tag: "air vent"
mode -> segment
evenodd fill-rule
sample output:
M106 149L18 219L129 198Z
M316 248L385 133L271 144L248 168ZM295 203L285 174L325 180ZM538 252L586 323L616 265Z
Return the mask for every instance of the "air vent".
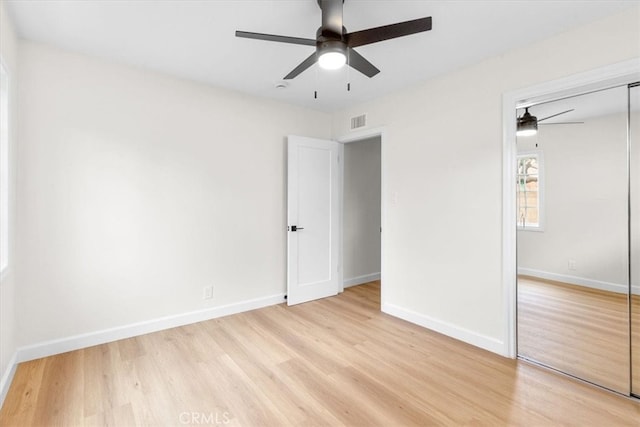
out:
M366 114L361 114L363 115L356 116L351 118L351 125L350 129L352 130L364 127L366 126Z

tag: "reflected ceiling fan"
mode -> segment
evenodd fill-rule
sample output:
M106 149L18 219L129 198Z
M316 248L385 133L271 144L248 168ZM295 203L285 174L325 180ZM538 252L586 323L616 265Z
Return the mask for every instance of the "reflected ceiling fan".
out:
M353 68L371 78L381 71L359 54L353 48L382 41L431 30L432 26L432 17L427 17L379 27L348 33L343 25L343 0L317 0L322 13L322 26L317 30L316 39L311 39L276 35L241 31L236 31L235 35L239 37L294 44L313 46L317 50L284 77L285 81L294 78L317 62L323 69L339 69L346 63Z
M571 109L555 114L539 119L535 116L531 115L528 111L529 107L525 107L525 112L522 116L517 118L517 136L530 136L536 134L538 128L538 124L543 125L578 124L582 124L585 122L566 122L544 123L539 123L545 120L555 117L574 111L576 109Z

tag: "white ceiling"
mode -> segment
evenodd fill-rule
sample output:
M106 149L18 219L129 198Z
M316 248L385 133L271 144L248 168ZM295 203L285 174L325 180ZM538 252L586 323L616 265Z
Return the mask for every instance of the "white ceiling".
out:
M287 89L276 89L275 84L313 51L312 47L235 38L234 31L239 30L312 38L320 25L321 15L316 0L54 0L7 0L8 11L21 37L82 53L131 64L214 85L326 111L338 109L359 103L552 35L636 5L639 1L590 0L538 1L426 1L345 0L344 22L348 32L428 16L433 16L433 31L361 47L356 49L382 71L370 80L354 70L325 71L312 67L293 80ZM346 91L347 78L351 83L351 92ZM318 100L312 96L318 90Z

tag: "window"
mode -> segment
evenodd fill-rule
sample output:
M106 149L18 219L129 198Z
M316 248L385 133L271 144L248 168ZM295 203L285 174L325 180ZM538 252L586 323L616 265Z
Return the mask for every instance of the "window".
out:
M8 216L9 212L9 173L8 169L9 165L8 157L9 151L9 125L8 120L9 116L8 109L9 105L8 98L8 76L5 69L0 62L0 272L4 271L8 265L9 233L9 220Z
M519 229L529 229L542 231L542 225L543 211L542 207L543 177L542 153L538 151L522 153L518 154L517 159L517 223Z

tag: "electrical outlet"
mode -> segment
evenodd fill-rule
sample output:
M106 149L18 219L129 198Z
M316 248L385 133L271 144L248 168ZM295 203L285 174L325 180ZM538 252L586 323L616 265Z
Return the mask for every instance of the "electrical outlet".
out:
M207 286L203 288L203 299L212 299L213 297L213 286Z
M572 271L575 271L577 269L576 264L576 260L574 259L569 259L568 262L568 269Z

